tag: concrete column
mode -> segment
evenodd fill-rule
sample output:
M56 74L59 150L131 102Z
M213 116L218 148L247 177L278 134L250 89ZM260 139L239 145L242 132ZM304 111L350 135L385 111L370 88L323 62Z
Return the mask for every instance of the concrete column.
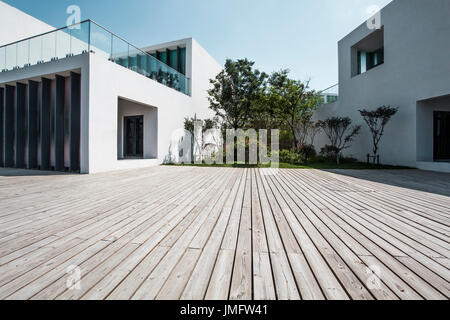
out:
M38 166L38 83L30 80L28 83L28 91L27 108L28 113L27 122L28 134L27 138L28 152L28 156L27 167L30 169L36 169Z
M50 121L51 117L51 80L42 77L41 84L41 100L40 107L41 105L40 116L40 165L42 170L49 170L51 167L50 153L51 147L51 125Z
M80 75L75 73L71 73L70 78L70 130L70 171L76 172L80 170L80 147L81 125L81 79Z
M65 166L64 165L64 115L65 93L65 78L61 76L56 75L55 80L55 93L54 116L54 141L55 171L64 171Z
M4 116L4 167L14 167L14 112L15 88L14 86L6 85L5 90Z
M26 134L26 85L22 83L16 83L16 88L15 111L15 168L25 168L25 156Z

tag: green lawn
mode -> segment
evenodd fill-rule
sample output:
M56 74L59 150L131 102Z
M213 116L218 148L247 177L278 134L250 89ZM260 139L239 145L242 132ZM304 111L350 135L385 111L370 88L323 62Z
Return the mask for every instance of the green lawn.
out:
M358 170L377 169L411 169L406 167L395 166L381 165L376 165L364 163L356 162L343 163L339 165L335 163L319 162L311 163L307 165L297 165L285 163L280 163L280 168L287 169L352 169ZM214 164L210 165L204 164L164 164L170 166L184 166L207 167L223 167L246 168L261 168L270 167L270 165L252 165L240 163L233 164Z

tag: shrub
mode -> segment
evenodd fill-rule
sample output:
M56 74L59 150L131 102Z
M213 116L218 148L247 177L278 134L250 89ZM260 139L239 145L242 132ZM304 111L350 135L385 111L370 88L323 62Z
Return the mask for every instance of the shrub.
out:
M279 161L283 163L291 163L292 156L292 152L289 150L281 150L279 153Z
M316 156L317 154L317 153L314 146L310 144L304 144L299 147L298 152L302 155L304 163L307 163L308 159L309 159Z
M326 145L325 147L321 149L320 155L324 157L327 161L331 161L336 159L340 152L340 149L334 146L330 145Z
M280 162L285 163L293 164L297 164L301 162L301 156L298 154L290 150L281 150L279 154L279 158Z

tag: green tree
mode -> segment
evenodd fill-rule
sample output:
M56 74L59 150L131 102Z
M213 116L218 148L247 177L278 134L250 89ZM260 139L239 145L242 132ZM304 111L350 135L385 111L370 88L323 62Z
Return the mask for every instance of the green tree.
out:
M318 121L317 125L321 128L329 139L331 144L326 146L322 151L327 150L332 151L336 155L337 164L339 165L341 153L343 150L348 148L352 145L350 144L354 139L360 132L362 126L351 126L352 120L348 117L332 117L325 120Z
M384 134L385 127L392 117L398 112L398 108L396 108L389 106L382 106L377 109L373 111L368 111L364 109L359 111L361 115L364 119L370 130L372 135L373 147L373 154L375 158L378 155L379 143L381 139Z
M313 113L316 108L320 103L320 96L313 90L309 90L309 83L291 79L289 77L289 70L281 70L283 71L273 73L268 80L269 85L267 91L267 102L270 106L271 111L280 124L284 124L288 126L292 133L293 137L293 149L299 146L302 140L301 131L301 127L303 122L310 120Z
M247 59L242 59L235 61L227 59L224 70L217 75L215 79L209 80L214 87L208 91L209 96L210 108L215 112L218 117L222 118L225 125L229 128L237 129L247 127L251 122L253 116L257 111L260 106L261 97L264 92L267 75L254 68L254 62Z

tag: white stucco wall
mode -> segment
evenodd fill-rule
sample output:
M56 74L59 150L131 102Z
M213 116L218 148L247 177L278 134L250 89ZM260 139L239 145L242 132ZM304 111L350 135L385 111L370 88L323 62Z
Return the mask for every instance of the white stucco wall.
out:
M148 165L162 163L168 155L171 144L172 133L183 128L184 118L196 115L200 118L212 115L208 109L209 103L207 99L206 91L209 86L209 77L213 77L220 71L220 67L213 59L209 61L204 58L205 62L200 64L201 56L204 52L193 52L197 60L194 60L193 69L210 69L194 72L193 88L192 97L181 93L95 55L90 54L89 99L90 110L89 141L90 150L89 157L89 172L111 171L130 167L130 163ZM148 109L157 109L157 116L158 120L157 129L158 142L157 161L138 161L118 160L118 133L117 129L118 117L118 98L125 99L149 106ZM211 64L216 68L210 68Z
M0 2L0 46L23 39L39 34L54 30L55 28L1 1Z
M385 63L363 74L351 78L351 47L371 33L365 23L349 34L339 42L339 102L323 106L316 112L316 119L322 119L332 116L348 116L353 119L354 123L363 125L362 133L345 153L364 161L366 154L372 150L372 146L369 131L358 111L363 108L374 109L382 105L389 105L399 108L399 112L386 127L385 135L380 144L381 161L386 164L401 165L415 167L419 158L430 158L430 146L426 143L417 143L417 136L423 134L421 130L417 131L417 122L425 121L429 123L430 119L422 119L422 115L416 114L418 101L450 94L450 63L448 58L450 51L450 20L448 16L450 9L450 0L395 0L381 11L381 20L384 30ZM319 150L327 141L322 134L316 141L316 146Z
M200 119L210 118L214 116L214 112L208 108L209 106L208 95L207 91L212 87L209 80L214 78L222 71L223 67L194 39L191 39L192 43L192 76L191 80L193 104L197 114L197 118Z

